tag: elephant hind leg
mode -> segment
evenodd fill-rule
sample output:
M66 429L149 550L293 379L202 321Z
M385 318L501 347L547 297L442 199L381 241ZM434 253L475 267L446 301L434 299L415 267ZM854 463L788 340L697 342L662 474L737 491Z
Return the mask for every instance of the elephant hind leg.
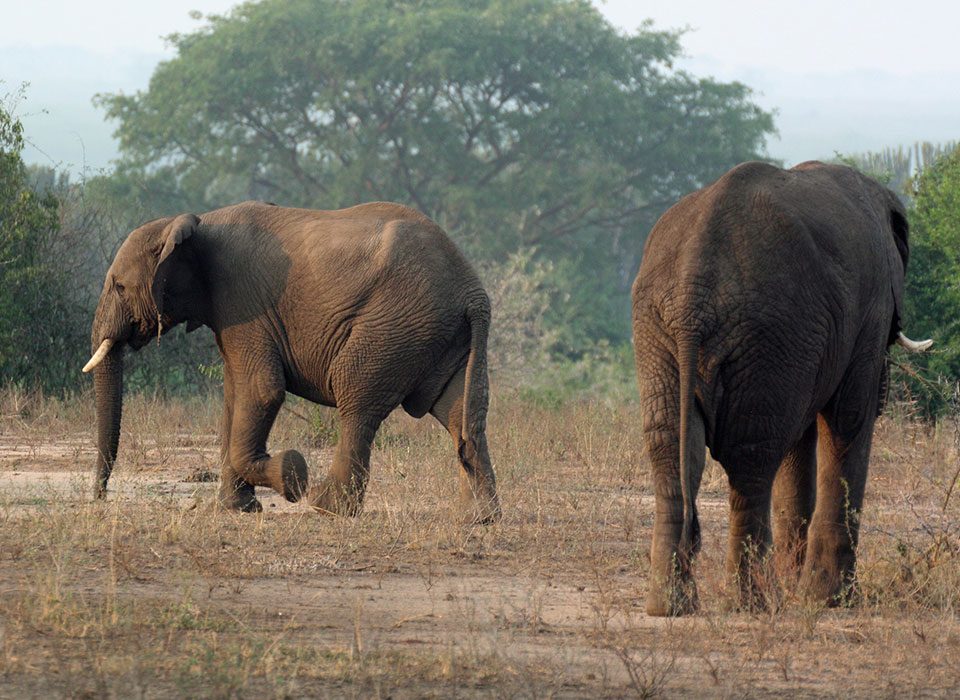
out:
M860 520L872 435L873 419L855 436L844 436L828 418L821 417L819 421L819 439L816 507L811 520L809 540L801 582L805 595L811 599L832 605L839 604L854 598L856 594L855 567Z
M429 411L446 428L451 435L461 468L459 473L461 497L466 519L469 523L486 524L498 521L501 516L495 476L488 452L485 431L473 437L472 444L465 444L462 437L463 411L463 397L465 378L465 368L461 368L452 378Z
M408 358L402 355L392 356L385 353L385 349L396 347L402 339L394 339L387 335L376 335L371 328L363 332L355 332L330 369L333 392L340 417L340 436L331 467L326 477L311 489L308 498L310 505L320 512L351 517L358 515L361 511L369 478L371 449L377 430L392 410L398 406L409 391L404 363Z
M740 607L749 610L763 610L775 603L779 593L767 558L771 541L770 511L772 478L767 478L763 471L756 479L744 479L740 477L741 472L727 470L738 478L731 478L729 499L730 511L730 522L726 568L727 576L735 588ZM769 469L771 476L775 469Z
M801 580L802 587L808 598L832 605L849 602L857 596L855 573L857 544L873 431L876 418L884 358L867 352L854 359L834 396L818 416L818 438L816 504L811 520L807 553Z
M816 466L817 426L815 421L806 430L781 463L773 484L772 507L773 515L774 564L777 575L782 581L797 581L806 553L807 533L814 506L816 494Z
M699 542L699 523L695 507L691 515L693 524L692 551L682 551L680 547L684 520L683 503L680 481L680 463L679 434L672 424L650 424L645 430L645 439L652 468L655 496L655 514L651 553L651 566L646 605L647 614L655 616L674 616L696 612L699 606L697 590L692 574L692 566ZM704 469L706 454L704 423L699 411L694 410L689 419L688 428L701 448L691 455L693 461L691 479L694 505Z
M327 476L310 490L308 501L312 507L323 513L352 517L358 515L362 508L369 477L371 447L377 431L385 415L368 415L345 412L341 409L341 432L332 465Z

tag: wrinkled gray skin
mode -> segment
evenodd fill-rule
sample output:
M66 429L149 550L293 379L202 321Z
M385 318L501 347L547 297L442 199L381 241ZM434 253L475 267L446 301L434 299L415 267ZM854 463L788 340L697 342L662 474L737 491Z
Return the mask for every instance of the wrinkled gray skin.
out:
M102 499L116 457L120 431L124 345L138 349L169 329L185 321L190 331L202 325L213 330L224 361L224 399L220 504L243 511L261 511L253 487L270 486L292 502L306 496L313 508L330 513L353 515L360 511L368 478L371 443L382 420L398 405L417 418L429 412L450 431L461 466L461 488L469 520L486 523L499 517L499 504L484 432L488 398L486 345L490 316L489 300L473 270L440 228L420 213L396 204L374 203L337 211L314 211L247 202L197 216L189 214L149 222L128 235L109 269L91 330L94 351L107 339L116 343L95 369L98 453L95 496ZM306 462L298 451L267 453L267 437L287 392L339 409L342 433L328 477L308 490Z
M893 193L847 167L809 162L785 171L763 163L743 163L709 186L686 197L664 214L651 232L633 290L633 327L644 433L655 487L656 508L647 612L653 615L679 614L696 610L697 598L689 567L701 540L695 505L707 447L727 472L730 488L730 530L726 569L746 606L763 605L756 565L774 539L777 570L800 572L801 591L814 600L832 604L849 595L854 584L855 552L873 428L885 394L887 347L899 337L908 241L906 214Z

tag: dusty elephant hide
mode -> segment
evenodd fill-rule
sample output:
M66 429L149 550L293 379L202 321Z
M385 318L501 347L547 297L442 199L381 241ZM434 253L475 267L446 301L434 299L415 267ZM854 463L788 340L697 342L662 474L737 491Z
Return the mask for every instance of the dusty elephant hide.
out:
M98 428L97 497L103 497L118 450L122 401L122 355L125 345L137 349L177 324L186 323L189 331L203 325L213 330L224 362L224 399L220 501L224 506L247 511L261 510L253 487L268 485L293 502L305 496L317 510L352 515L360 510L368 477L371 442L381 422L398 404L416 418L429 412L450 431L461 467L462 491L471 520L488 521L499 517L499 505L485 437L488 388L485 350L490 320L490 303L474 271L442 230L422 214L397 204L374 203L336 211L305 210L248 202L199 215L187 214L149 222L129 234L108 271L92 327L93 356L84 371L94 369ZM267 437L287 391L320 404L337 407L341 418L341 436L328 477L308 490L306 462L300 452L267 453Z
M763 163L742 163L711 185L682 199L662 216L650 234L633 291L633 327L644 433L655 485L656 502L648 612L660 615L692 611L698 604L689 566L700 542L695 503L707 447L727 472L730 485L730 528L727 571L745 606L765 603L757 573L773 536L780 573L802 570L801 588L815 600L835 602L853 593L857 537L872 434L883 391L887 346L896 341L911 344L900 332L909 232L904 209L892 192L848 167L809 162L786 171Z

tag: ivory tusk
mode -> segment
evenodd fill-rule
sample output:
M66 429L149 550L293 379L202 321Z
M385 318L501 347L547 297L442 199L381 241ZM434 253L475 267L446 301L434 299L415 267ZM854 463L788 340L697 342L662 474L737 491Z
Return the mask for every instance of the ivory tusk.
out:
M909 351L916 353L923 352L932 346L934 340L930 339L919 341L912 340L900 332L897 339L897 344Z
M98 365L108 353L114 344L114 340L108 338L104 340L90 359L82 369L82 372L87 373Z

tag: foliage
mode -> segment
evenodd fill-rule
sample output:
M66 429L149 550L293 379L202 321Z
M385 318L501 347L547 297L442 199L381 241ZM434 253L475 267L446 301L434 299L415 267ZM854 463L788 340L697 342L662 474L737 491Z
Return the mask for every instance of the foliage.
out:
M552 285L551 274L554 267L547 262L534 260L534 249L522 249L513 254L502 264L489 266L483 270L484 284L491 299L492 313L495 320L489 345L489 365L492 373L507 383L522 383L529 380L531 373L539 373L549 360L556 333L545 326L545 318L556 290Z
M484 284L490 295L495 322L489 347L489 363L493 380L501 392L518 387L520 395L539 405L554 407L571 400L600 396L635 396L635 384L632 349L627 341L614 346L603 340L593 343L588 350L573 359L556 349L564 343L567 330L563 326L549 323L550 310L567 306L571 295L559 286L556 266L536 258L534 249L523 249L509 256L505 263L488 266L483 270Z
M914 335L934 338L936 344L931 351L915 360L917 370L928 377L960 377L960 149L955 149L923 170L913 183L912 192L913 206L910 214L911 234L910 257L906 294L907 300L907 327ZM915 394L919 396L927 413L940 413L948 408L952 391L936 391L925 389L929 382L914 385Z
M626 292L637 267L645 234L665 206L742 160L760 157L765 136L772 131L772 117L753 104L745 85L698 78L671 67L681 50L679 34L642 27L634 34L619 33L586 0L308 0L266 0L241 5L225 15L209 17L199 30L170 37L177 56L159 65L146 92L97 96L108 117L116 121L123 159L109 186L152 216L190 209L201 210L252 197L289 205L334 208L375 199L397 200L418 207L445 227L474 260L504 261L515 251L535 247L539 259L553 260L566 288L587 281L598 305L574 294L575 309L560 309L549 318L566 336L557 349L574 358L600 338L623 342L628 336Z
M917 142L911 147L886 148L878 152L867 152L848 156L838 155L838 161L856 168L881 182L907 201L911 195L911 181L915 174L921 173L927 168L935 164L939 158L953 151L959 145L955 142L945 143Z
M87 337L71 321L76 314L76 300L70 295L69 258L62 258L64 251L60 245L61 222L58 199L50 190L39 193L30 188L29 174L21 156L24 145L22 124L13 112L13 106L0 104L0 375L4 384L12 383L58 390L69 384L78 366L73 360L85 351L89 344ZM15 106L16 96L6 101Z

